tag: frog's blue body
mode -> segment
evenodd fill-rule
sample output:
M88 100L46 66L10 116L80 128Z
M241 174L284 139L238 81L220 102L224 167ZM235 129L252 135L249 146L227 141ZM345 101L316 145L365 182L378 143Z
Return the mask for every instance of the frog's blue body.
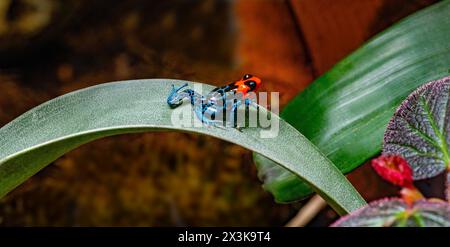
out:
M194 108L193 110L199 119L204 123L208 125L214 125L223 124L221 125L236 127L237 110L243 103L247 106L254 104L248 96L248 92L256 91L262 81L257 77L247 74L239 80L224 86L215 88L205 96L203 96L191 89L181 89L187 87L187 83L179 87L172 85L172 89L167 99L168 104L171 108L175 108L183 103L183 99L188 98Z
M189 99L195 113L198 118L204 123L208 125L217 125L222 124L226 126L231 126L235 127L235 114L242 103L244 101L247 106L252 102L248 99L241 100L244 98L237 96L234 91L228 91L223 88L216 88L205 96L203 96L191 89L183 89L189 84L185 84L179 87L172 86L172 89L167 99L167 103L171 108L175 108L182 104L183 99Z

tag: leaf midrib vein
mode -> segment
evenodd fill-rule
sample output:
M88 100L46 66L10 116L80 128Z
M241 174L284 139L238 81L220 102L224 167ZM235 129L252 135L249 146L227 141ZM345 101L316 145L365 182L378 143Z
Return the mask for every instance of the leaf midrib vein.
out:
M437 137L439 138L440 142L439 148L440 148L444 156L444 158L443 156L445 164L447 167L450 161L450 157L448 152L447 145L446 141L439 129L438 129L435 121L432 115L429 107L424 97L422 96L420 96L420 100L422 101L423 107L430 121L431 126Z
M442 148L440 146L433 138L422 132L414 126L411 124L405 119L404 120L410 129L421 137L426 141L427 141L434 146L438 148Z

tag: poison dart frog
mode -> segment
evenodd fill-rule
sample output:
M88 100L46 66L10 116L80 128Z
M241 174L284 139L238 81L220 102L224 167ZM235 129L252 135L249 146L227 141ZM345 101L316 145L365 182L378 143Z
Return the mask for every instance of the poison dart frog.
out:
M261 86L261 79L250 74L245 74L242 78L224 86L218 87L209 92L205 97L191 89L181 90L189 85L187 83L179 87L172 85L172 89L167 99L167 103L171 108L175 108L179 106L183 103L183 99L188 98L193 107L193 110L197 116L204 124L209 125L226 124L224 125L236 127L235 121L230 121L230 119L236 119L231 116L234 116L239 106L244 102L245 106L256 105L249 95L250 92L254 92ZM218 118L219 114L223 114L224 118Z

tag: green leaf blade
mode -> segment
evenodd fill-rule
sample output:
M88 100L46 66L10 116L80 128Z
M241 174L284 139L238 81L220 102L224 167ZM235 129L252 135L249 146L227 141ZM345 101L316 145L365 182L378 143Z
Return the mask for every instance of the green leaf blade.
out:
M0 196L2 196L44 167L65 153L87 142L107 136L128 133L135 133L147 131L166 130L186 131L208 135L231 142L268 157L301 177L329 202L339 213L344 214L363 206L365 202L357 192L339 171L318 149L296 130L280 118L279 135L274 138L260 138L260 128L245 128L240 131L230 128L225 129L210 127L174 127L171 120L173 112L165 102L172 84L182 85L185 81L154 79L117 82L99 85L70 93L54 99L32 109L0 129ZM191 111L189 103L176 109L187 107ZM211 86L203 85L210 90Z
M353 53L334 66L331 70L320 77L289 103L281 113L281 117L297 129L314 144L344 173L350 172L381 150L384 131L397 106L414 90L422 84L448 75L450 64L450 8L450 1L446 0L433 5L410 16L375 37ZM273 177L265 187L274 194L278 195L278 200L293 201L305 197L309 193L303 193L298 190L302 181L278 166L278 177ZM291 183L289 187L283 186L283 191L279 191L279 184Z

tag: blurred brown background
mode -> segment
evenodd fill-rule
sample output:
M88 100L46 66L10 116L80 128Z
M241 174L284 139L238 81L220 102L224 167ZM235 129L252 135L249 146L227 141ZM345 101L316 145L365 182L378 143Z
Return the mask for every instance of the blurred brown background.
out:
M51 98L81 88L110 81L141 78L173 78L205 82L220 85L235 79L248 72L263 78L263 91L279 91L283 105L335 63L371 37L403 17L434 2L430 0L259 0L228 1L190 0L147 1L141 0L123 1L51 0L0 0L0 127L25 111ZM295 214L302 204L276 205L269 194L263 191L257 178L250 152L238 146L204 136L181 133L147 133L106 138L83 146L65 155L9 194L0 200L0 225L7 226L267 226L282 226ZM349 175L351 180L366 199L370 200L395 193L395 189L380 180L366 165ZM309 224L313 226L325 226L337 216L327 208Z

